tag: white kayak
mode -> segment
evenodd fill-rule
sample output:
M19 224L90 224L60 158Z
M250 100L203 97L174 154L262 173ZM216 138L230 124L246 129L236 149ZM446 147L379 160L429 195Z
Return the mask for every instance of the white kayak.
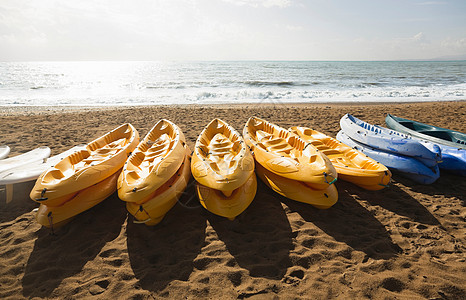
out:
M42 146L22 154L6 159L0 160L0 172L4 172L4 171L24 165L27 165L38 161L42 161L50 156L51 152L50 148Z
M77 151L85 148L86 145L78 145L64 152L54 156L33 161L27 164L20 165L16 167L11 168L0 173L0 185L4 185L13 184L35 180L46 170L53 166L59 162L64 158Z
M428 167L435 167L440 160L441 162L441 151L439 147L428 143L424 143L405 134L389 129L367 123L349 114L345 114L340 121L340 125L343 132L351 139L365 145L384 151L412 157L420 161Z
M8 156L8 155L10 151L10 147L6 145L0 145L0 159L3 159Z

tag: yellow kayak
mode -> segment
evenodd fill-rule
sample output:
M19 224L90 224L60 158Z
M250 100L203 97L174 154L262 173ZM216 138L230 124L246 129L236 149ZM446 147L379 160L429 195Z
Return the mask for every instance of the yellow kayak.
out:
M215 214L232 220L246 209L250 205L254 198L257 190L257 181L256 176L253 172L248 180L241 186L232 192L228 197L218 190L207 187L199 183L196 184L196 189L201 205L209 211Z
M258 163L268 170L281 176L290 179L300 181L315 189L325 189L337 180L337 172L328 158L296 135L289 131L265 120L255 117L251 117L247 122L244 129L243 134L246 143L254 153L254 157Z
M184 159L180 167L173 176L149 196L150 199L140 204L132 202L127 202L126 205L127 209L135 218L139 223L143 223L148 226L152 226L160 223L165 215L176 203L186 188L191 176L189 154L190 156L190 150L186 147Z
M116 183L119 175L119 171L102 181L75 194L70 200L59 206L48 206L41 203L36 216L38 223L46 227L58 227L65 224L75 216L87 210L101 202L111 195L116 191Z
M118 195L121 200L141 204L152 198L152 194L169 180L179 169L185 159L186 154L185 143L185 138L180 128L173 123L167 120L160 120L148 133L128 159L118 181Z
M31 199L42 204L49 206L59 206L74 197L79 192L113 175L123 167L130 152L134 150L139 140L139 135L135 128L130 124L124 124L86 145L85 148L75 152L66 157L54 166L48 169L41 174L37 180L30 194Z
M192 173L194 178L203 186L220 191L228 197L234 191L246 183L254 172L254 160L252 154L239 133L229 125L220 119L213 119L201 133L196 142L191 164Z
M279 194L287 198L304 203L312 205L320 209L328 209L336 203L338 199L338 192L334 184L322 190L317 190L312 188L303 182L294 180L280 176L268 170L259 164L256 164L256 172L258 176L266 185Z
M360 152L344 144L333 138L315 130L304 127L292 127L291 131L299 136L306 142L311 144L330 159L338 173L338 177L342 179L353 183L368 190L378 190L382 189L388 185L391 177L391 173L386 166L379 163Z

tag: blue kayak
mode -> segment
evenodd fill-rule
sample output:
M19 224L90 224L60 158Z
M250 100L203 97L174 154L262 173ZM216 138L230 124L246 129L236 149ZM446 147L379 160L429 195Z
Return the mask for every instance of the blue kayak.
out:
M438 166L428 167L420 161L413 157L407 156L392 152L384 151L358 142L352 139L341 130L337 135L337 140L361 152L391 169L416 182L423 184L430 184L434 182L438 179L440 174Z
M368 146L384 151L398 154L415 158L427 166L432 167L436 166L439 161L441 161L441 151L439 147L435 145L429 145L400 132L373 125L363 121L349 114L346 114L341 118L340 123L341 128L345 134L355 141Z
M465 149L439 144L434 143L430 141L425 141L413 136L412 139L417 140L424 145L424 146L432 151L436 151L437 147L440 148L441 152L442 161L438 163L439 168L446 171L463 176L466 176L466 149Z
M462 149L454 147L443 145L437 145L441 148L442 154L442 162L438 164L440 168L449 172L451 172L459 175L466 176L466 149Z
M440 168L447 171L464 176L466 176L466 149L464 145L459 142L446 144L443 144L443 141L437 138L436 139L423 133L410 128L421 128L421 123L404 119L388 114L385 120L388 127L406 134L413 136L413 138L421 141L426 145L436 145L441 148L442 156L442 162L438 164ZM443 132L447 130L437 127L436 127L431 132Z

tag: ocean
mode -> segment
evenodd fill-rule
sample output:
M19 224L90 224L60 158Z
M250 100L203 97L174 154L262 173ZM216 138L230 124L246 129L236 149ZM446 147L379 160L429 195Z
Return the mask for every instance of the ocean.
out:
M239 103L322 103L351 102L398 102L466 100L466 61L386 61L380 62L286 61L226 61L204 62L131 62L127 61L111 62L104 61L88 62L0 62L0 106L15 106L51 105L66 106L106 106L192 104Z

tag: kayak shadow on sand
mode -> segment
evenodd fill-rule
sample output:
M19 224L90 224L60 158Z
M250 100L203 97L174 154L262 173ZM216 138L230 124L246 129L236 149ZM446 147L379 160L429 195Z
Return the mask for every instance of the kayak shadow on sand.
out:
M297 212L306 221L314 224L327 234L332 237L337 241L345 243L354 249L365 253L367 257L378 259L388 259L402 252L402 249L392 241L390 235L385 228L371 213L354 199L350 194L346 192L346 189L362 189L345 182L339 182L337 187L339 194L338 202L333 206L326 210L317 209L310 205L287 199L282 196L280 200L286 204L292 212ZM372 192L372 197L377 198L377 192Z
M35 183L35 181L28 181L30 182L21 183L8 187L4 185L0 185L0 223L10 221L15 219L22 214L30 212L34 208L40 205L29 198L29 194ZM7 189L12 189L12 199L8 199L8 193Z
M134 218L129 215L127 227L127 246L130 264L135 276L139 281L141 288L151 291L158 291L162 290L171 282L175 280L187 281L193 270L193 261L198 255L204 245L205 238L206 218L202 212L203 208L198 205L180 205L180 203L185 203L192 200L193 204L195 199L191 196L195 193L188 188L184 195L172 209L168 212L160 223L154 226L147 226L143 224L137 224L133 222Z
M229 253L234 257L236 262L239 266L248 270L250 276L274 279L279 279L283 278L287 270L291 265L289 253L293 248L293 234L287 217L280 202L275 199L263 191L268 188L260 182L258 182L258 191L251 205L240 215L233 221L209 213L208 221L216 232L220 240L224 242Z
M56 231L55 235L51 235L50 229L44 228L40 229L31 254L28 260L22 280L23 292L24 297L40 297L47 298L60 284L63 280L82 271L85 264L95 258L107 242L115 239L120 233L122 225L126 217L126 209L115 193L97 206L77 216L68 224Z
M410 180L400 176L395 178L396 180L411 190L415 192L425 194L436 197L439 196L444 196L448 198L456 197L462 201L462 205L465 206L466 204L466 177L447 172L448 171L441 170L439 179L435 182L429 185L424 185L418 184Z
M360 197L365 199L372 205L377 205L386 209L396 214L404 216L409 218L415 222L431 225L440 225L440 223L421 203L399 187L392 183L388 188L377 192L381 194L381 197L377 197L361 194ZM425 187L427 185L419 185Z

